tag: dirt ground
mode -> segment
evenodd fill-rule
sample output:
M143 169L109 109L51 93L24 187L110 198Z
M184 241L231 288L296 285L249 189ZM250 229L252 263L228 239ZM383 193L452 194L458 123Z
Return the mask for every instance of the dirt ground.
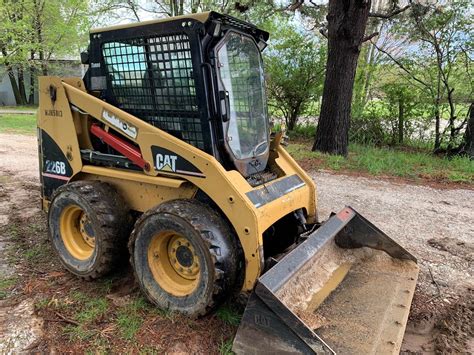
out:
M233 335L237 329L234 312L226 311L195 321L156 311L141 298L130 278L130 271L127 266L104 281L88 283L77 280L64 271L52 253L47 237L45 216L39 211L39 191L36 137L0 134L0 273L5 296L0 298L0 353L14 353L22 350L53 351L84 351L88 349L103 349L115 351L185 353L228 353ZM474 353L473 323L474 191L460 188L438 189L369 178L337 175L326 172L312 172L318 187L319 216L323 218L349 204L417 257L421 270L402 349L402 353ZM130 336L125 330L133 327L137 330ZM100 309L92 315L86 309ZM106 308L95 307L105 303Z

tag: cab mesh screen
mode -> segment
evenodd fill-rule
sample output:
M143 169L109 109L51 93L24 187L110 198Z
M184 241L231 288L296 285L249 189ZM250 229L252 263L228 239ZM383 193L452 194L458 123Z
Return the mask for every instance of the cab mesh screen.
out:
M120 108L169 133L199 148L204 149L201 121L199 116L192 65L190 46L188 37L183 34L176 34L123 40L103 44L102 49L106 70L108 87Z

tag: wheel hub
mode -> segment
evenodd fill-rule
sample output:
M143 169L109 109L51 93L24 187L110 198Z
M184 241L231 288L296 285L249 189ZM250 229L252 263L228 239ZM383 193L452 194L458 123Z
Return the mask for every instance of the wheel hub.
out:
M189 241L185 238L178 235L174 235L171 239L169 243L168 252L169 257L172 266L177 273L181 276L187 279L195 279L197 274L199 273L199 264L193 247Z
M88 218L87 214L83 213L80 219L80 231L82 236L84 240L90 247L94 248L95 246L95 237L93 229L91 224Z
M198 284L200 273L199 257L190 241L185 237L174 232L163 232L153 237L148 249L148 263L155 280L166 292L176 296L186 296L194 292Z
M85 260L92 256L95 248L95 234L91 223L86 213L77 205L70 205L63 210L60 219L60 233L65 246L69 253L75 258L79 260Z

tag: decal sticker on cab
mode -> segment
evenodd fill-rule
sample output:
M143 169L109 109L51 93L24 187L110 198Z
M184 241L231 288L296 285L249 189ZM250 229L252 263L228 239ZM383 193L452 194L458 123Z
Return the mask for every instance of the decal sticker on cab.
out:
M187 160L179 155L165 148L160 147L156 146L152 146L151 148L154 161L154 166L156 170L165 172L169 172L199 177L205 177L205 175L195 166Z
M113 114L105 110L103 110L102 114L102 118L109 123L114 127L121 131L131 138L136 139L138 130L136 127L129 123L123 120L122 120Z

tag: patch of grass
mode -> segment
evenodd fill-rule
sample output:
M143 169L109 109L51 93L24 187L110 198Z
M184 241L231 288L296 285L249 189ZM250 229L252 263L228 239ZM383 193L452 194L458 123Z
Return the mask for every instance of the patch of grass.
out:
M219 354L224 355L231 355L235 353L232 350L232 340L222 340L220 344L219 345Z
M141 326L143 322L144 317L142 313L146 313L150 310L150 306L147 302L143 297L140 296L132 300L132 302L118 311L117 316L116 322L120 333L123 338L129 341L134 339Z
M148 346L144 346L146 347L140 348L138 353L141 355L155 355L162 354L163 352L160 348L160 350L153 348L155 347Z
M311 151L311 142L296 142L291 144L286 148L295 159L306 161L313 167L338 171L361 172L376 176L382 175L413 179L427 179L445 182L460 182L474 185L474 162L465 157L446 158L435 156L426 151L409 151L401 149L375 147L356 144L351 144L349 150L349 156L345 158Z
M11 110L20 111L33 111L38 109L38 106L34 105L19 105L17 106L0 106L0 110L4 110L13 111Z
M50 250L46 245L40 243L26 250L24 255L27 262L32 263L38 263L45 260L50 258L51 255Z
M55 305L55 308L60 309L66 313L72 314L70 318L80 324L77 325L71 324L64 327L63 332L68 336L70 341L89 341L93 338L98 338L99 332L93 324L102 319L107 313L109 309L109 305L108 300L104 297L92 296L79 291L72 291L64 301ZM49 306L48 302L45 307Z
M91 348L86 349L85 352L86 354L95 355L103 354L104 355L110 354L110 343L108 339L101 336L98 336L92 343L90 347Z
M36 115L14 114L0 114L0 133L8 133L25 134L32 135L36 134Z
M8 237L12 239L14 241L19 239L20 233L18 226L14 223L9 223L9 224L6 229L6 233Z
M49 305L50 301L51 300L45 297L43 297L39 299L36 299L34 304L36 309L38 310L42 310L47 308Z
M78 326L74 325L66 325L63 329L64 333L68 336L70 341L83 341L88 340L96 335L97 331L90 329L88 329L81 325Z
M133 340L136 334L139 330L143 322L143 318L137 314L132 313L129 309L124 309L118 312L116 321L121 335L124 339L129 340Z
M11 277L3 278L4 277L0 278L0 300L2 300L8 297L12 288L16 285L17 280L15 277Z
M227 304L222 304L224 305L220 306L216 312L216 316L223 321L228 324L234 326L238 326L240 323L242 316L239 312Z
M100 297L92 298L87 300L84 304L82 308L74 315L74 319L78 322L82 324L88 324L93 322L97 320L104 315L107 311L109 306L106 298Z

